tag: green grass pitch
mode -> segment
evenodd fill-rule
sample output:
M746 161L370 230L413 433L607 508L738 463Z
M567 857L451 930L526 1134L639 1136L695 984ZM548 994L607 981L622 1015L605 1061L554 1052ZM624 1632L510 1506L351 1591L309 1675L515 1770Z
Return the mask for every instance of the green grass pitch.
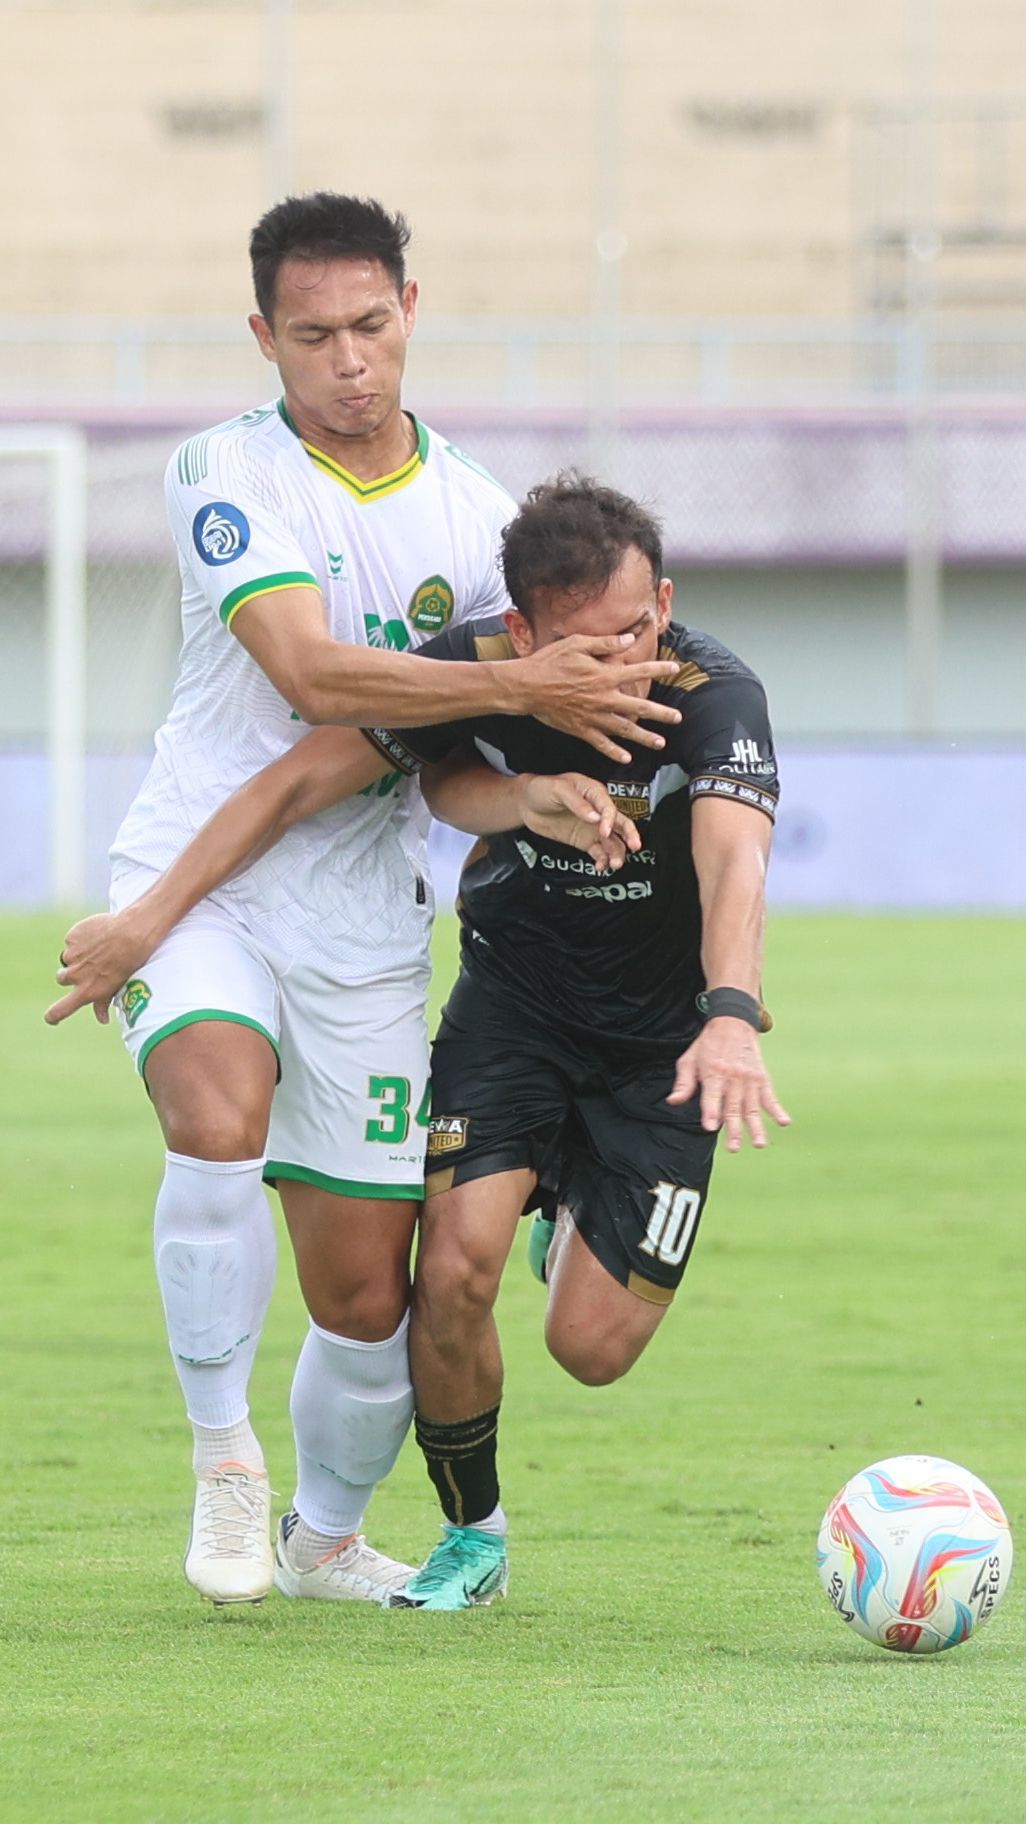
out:
M505 1502L512 1519L513 1579L506 1604L449 1617L269 1600L258 1610L215 1613L192 1595L179 1573L191 1493L187 1443L150 1264L149 1213L161 1161L156 1128L116 1036L83 1017L55 1033L41 1024L64 920L9 917L0 930L4 1031L3 1488L3 1686L0 1818L102 1824L261 1824L265 1820L366 1820L370 1824L604 1824L613 1820L1005 1821L1022 1815L1026 1785L1026 1578L987 1629L961 1649L924 1662L885 1654L854 1638L829 1608L814 1572L814 1538L824 1504L850 1472L885 1454L923 1449L968 1463L997 1489L1025 1548L1022 936L1012 921L777 918L771 932L766 994L779 1022L766 1051L794 1125L763 1157L720 1158L708 1213L683 1293L641 1365L617 1388L583 1390L544 1355L541 1297L517 1245L500 1308L509 1380L502 1429ZM286 1393L303 1322L285 1245L252 1401L282 1506L293 1485ZM419 1458L411 1446L375 1502L368 1531L381 1547L419 1559L434 1541L437 1515ZM452 972L453 927L440 925L439 984Z

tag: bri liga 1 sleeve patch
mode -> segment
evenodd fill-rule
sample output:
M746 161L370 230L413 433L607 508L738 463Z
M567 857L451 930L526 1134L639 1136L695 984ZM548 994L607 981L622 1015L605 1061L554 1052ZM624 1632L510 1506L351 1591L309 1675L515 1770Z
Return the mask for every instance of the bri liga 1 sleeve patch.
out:
M233 562L244 554L250 543L250 526L245 514L231 503L219 501L205 504L195 514L192 526L193 543L201 560L213 568Z

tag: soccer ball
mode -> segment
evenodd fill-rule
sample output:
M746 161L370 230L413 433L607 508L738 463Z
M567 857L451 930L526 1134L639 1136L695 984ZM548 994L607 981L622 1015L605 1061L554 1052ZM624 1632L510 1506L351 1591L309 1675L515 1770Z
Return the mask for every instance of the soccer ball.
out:
M879 1461L852 1477L830 1503L820 1527L817 1556L820 1578L835 1609L860 1635L882 1647L904 1653L933 1653L958 1645L993 1614L1008 1587L1014 1554L1007 1518L992 1491L968 1470L939 1457L908 1455Z

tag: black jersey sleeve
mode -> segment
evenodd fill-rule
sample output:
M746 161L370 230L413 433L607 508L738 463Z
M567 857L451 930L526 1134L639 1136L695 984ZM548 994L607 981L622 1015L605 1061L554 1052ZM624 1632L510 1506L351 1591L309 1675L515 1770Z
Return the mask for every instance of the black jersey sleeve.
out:
M397 769L407 774L417 773L422 765L441 760L473 737L475 718L463 718L412 728L365 727L363 734ZM501 619L466 621L444 630L419 648L414 656L419 659L472 662L484 658L512 657L512 648Z
M765 693L757 676L739 665L737 669L711 672L698 687L682 693L683 720L671 739L672 755L688 774L691 800L709 796L729 799L755 807L774 820L779 796L779 780Z

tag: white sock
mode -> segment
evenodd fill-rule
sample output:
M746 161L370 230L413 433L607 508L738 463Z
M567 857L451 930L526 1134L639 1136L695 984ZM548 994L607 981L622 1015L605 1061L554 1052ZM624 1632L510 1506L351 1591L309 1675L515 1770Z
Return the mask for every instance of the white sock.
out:
M212 1163L168 1152L164 1179L157 1198L154 1229L154 1253L172 1356L191 1421L208 1430L232 1428L248 1419L247 1387L275 1276L277 1252L274 1225L262 1183L263 1159Z
M308 1525L298 1514L288 1534L288 1558L293 1567L300 1571L311 1570L337 1548L343 1539L352 1536L329 1534L319 1531Z
M393 1467L412 1419L413 1399L407 1356L408 1312L393 1337L373 1344L340 1337L312 1323L297 1362L291 1397L291 1411L296 1441L298 1479L293 1507L309 1527L336 1540L358 1531L373 1489Z
M262 1474L265 1470L263 1452L247 1416L233 1426L210 1428L193 1423L193 1473L198 1476L227 1462L239 1464Z
M508 1522L501 1504L498 1504L492 1512L486 1518L473 1521L472 1526L473 1530L483 1531L500 1536L506 1536L508 1532Z

